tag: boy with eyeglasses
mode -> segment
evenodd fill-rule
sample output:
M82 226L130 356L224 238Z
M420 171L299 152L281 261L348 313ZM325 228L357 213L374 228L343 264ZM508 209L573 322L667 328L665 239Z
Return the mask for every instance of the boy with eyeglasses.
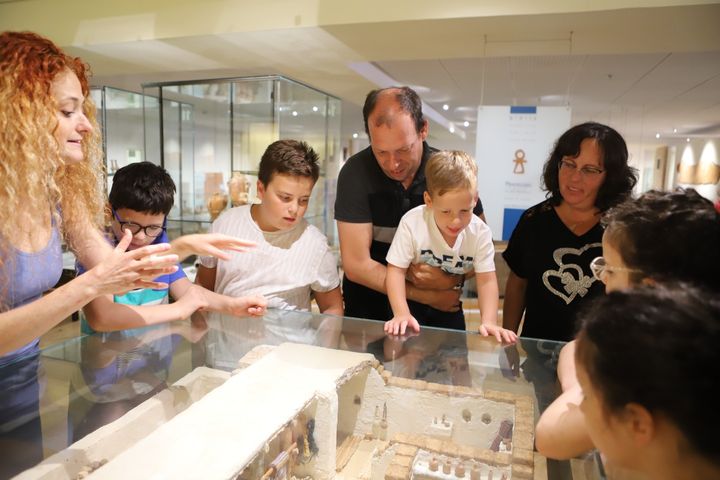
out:
M214 293L190 282L179 264L176 272L158 277L154 281L168 284L167 288L162 289L142 288L119 295L101 297L89 303L83 310L84 314L82 329L85 334L95 331L112 331L139 327L186 318L199 309L219 311L239 316L263 315L267 301L262 296L230 297ZM149 162L138 162L123 167L115 173L109 197L109 206L112 216L110 224L109 241L114 244L122 238L125 230L129 230L133 235L128 251L152 244L167 243L166 224L167 216L173 205L176 188L171 176L161 167ZM78 274L84 273L83 267L78 265ZM168 304L169 295L175 302Z

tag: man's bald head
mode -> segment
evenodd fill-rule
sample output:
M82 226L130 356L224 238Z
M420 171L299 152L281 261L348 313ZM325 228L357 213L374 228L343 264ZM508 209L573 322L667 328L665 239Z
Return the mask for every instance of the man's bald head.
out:
M373 90L367 95L363 109L363 114L366 133L370 136L369 122L372 122L375 127L383 126L392 127L393 122L397 115L402 114L410 115L414 123L416 132L419 134L425 126L426 122L423 116L422 109L422 103L420 98L415 91L408 87L390 87L388 88Z

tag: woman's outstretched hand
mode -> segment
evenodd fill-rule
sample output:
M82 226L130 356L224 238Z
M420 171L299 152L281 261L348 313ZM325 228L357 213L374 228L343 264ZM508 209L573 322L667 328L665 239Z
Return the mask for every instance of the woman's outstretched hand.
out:
M156 277L177 271L178 256L173 254L161 254L170 250L170 244L161 244L151 245L130 251L126 251L132 240L132 234L126 229L124 235L110 255L80 278L87 277L94 292L95 296L110 294L121 294L139 288L167 288L167 284L153 281Z

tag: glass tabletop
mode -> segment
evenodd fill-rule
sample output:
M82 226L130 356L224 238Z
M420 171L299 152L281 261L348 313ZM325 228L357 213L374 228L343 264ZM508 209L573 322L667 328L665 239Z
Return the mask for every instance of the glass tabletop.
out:
M505 473L507 478L600 479L599 468L592 455L573 464L542 459L532 449L532 432L540 412L559 394L556 373L558 355L563 343L521 338L516 345L507 346L472 332L425 328L418 334L401 337L385 336L382 322L309 313L271 310L263 318L240 318L214 313L198 313L188 320L139 329L83 336L43 349L36 354L0 368L0 478L9 478L42 462L41 466L26 472L20 478L81 478L146 436L229 379L231 373L247 367L261 368L257 360L286 344L298 344L356 353L359 360L373 359L371 370L389 386L405 389L414 399L403 410L386 400L383 409L391 411L389 444L411 434L400 430L414 428L415 440L401 440L411 445L422 437L446 439L456 449L464 435L476 436L490 421L473 408L488 399L527 406L528 449L522 450L519 412L505 427L498 423L486 447L495 452L508 452L499 461L497 480ZM352 454L342 455L344 451L360 452L359 441L377 438L376 423L385 421L379 404L368 414L378 420L364 432L359 424L341 431L346 421L338 418L337 449L338 473L342 462L352 465ZM449 462L456 453L430 449L424 478L457 478L443 475L443 467L431 472L433 458ZM430 391L448 400L446 409L428 413L420 404ZM140 438L122 434L131 422L130 410L143 417ZM150 399L163 402L163 414L149 413ZM309 349L292 362L300 364L320 349ZM411 468L416 469L425 444L413 445L417 454ZM340 418L351 408L342 406L342 387L338 387ZM398 425L406 418L421 417L414 427ZM352 395L359 411L366 407L364 397ZM504 429L512 431L514 421L515 439L499 433ZM100 428L111 424L118 434L108 434ZM62 464L64 476L47 472ZM480 472L484 468L470 462L464 465ZM90 453L102 451L102 459L93 459ZM517 460L518 451L525 451L526 459ZM352 474L338 474L338 478L353 478ZM252 395L263 395L263 389L253 391ZM241 478L254 478L247 472Z

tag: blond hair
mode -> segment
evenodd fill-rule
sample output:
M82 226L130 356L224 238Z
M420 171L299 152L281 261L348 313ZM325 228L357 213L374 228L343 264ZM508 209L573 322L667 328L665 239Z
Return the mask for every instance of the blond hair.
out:
M94 104L89 96L88 67L78 58L70 57L50 41L31 32L2 32L0 36L0 206L0 270L12 256L7 253L13 246L9 239L28 228L28 220L41 212L50 212L63 233L74 227L89 224L99 227L102 220L102 189L103 182L102 151ZM80 82L84 97L83 112L93 128L82 141L85 161L68 164L63 159L61 147L54 135L58 125L56 114L59 106L51 94L52 82L62 73L73 72ZM0 278L0 295L4 292L9 278Z
M463 151L455 150L449 151L440 151L433 154L429 159L425 168L426 185L428 193L432 196L440 196L449 191L460 189L476 190L477 186L477 166L472 157Z

